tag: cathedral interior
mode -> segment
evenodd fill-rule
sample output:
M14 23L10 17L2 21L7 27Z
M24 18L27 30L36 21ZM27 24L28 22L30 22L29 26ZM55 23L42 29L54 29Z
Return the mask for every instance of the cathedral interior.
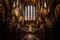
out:
M60 40L60 24L59 26L60 22L60 0L0 0L0 40Z

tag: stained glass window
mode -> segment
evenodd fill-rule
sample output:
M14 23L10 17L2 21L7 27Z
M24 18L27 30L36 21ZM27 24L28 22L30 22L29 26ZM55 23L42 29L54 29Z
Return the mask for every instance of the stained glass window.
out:
M24 16L25 20L35 20L35 16L36 12L35 14L36 9L35 11L35 6L31 5L27 5L29 6L25 6L24 11Z

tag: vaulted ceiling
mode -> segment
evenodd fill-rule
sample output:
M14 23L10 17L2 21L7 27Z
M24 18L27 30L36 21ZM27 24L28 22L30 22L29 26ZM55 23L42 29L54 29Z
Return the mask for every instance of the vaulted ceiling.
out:
M47 5L49 8L50 9L57 5L60 1L60 0L47 0ZM6 5L7 8L10 9L11 9L12 3L14 0L1 0L0 3L4 1ZM32 2L36 2L36 0L31 0ZM24 0L24 2L28 2L28 0ZM44 0L40 0L42 1Z

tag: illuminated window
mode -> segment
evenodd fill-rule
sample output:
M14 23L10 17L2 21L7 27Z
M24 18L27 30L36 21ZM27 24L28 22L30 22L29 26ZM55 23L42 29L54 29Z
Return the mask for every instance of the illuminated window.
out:
M25 13L24 11L24 16L25 20L35 20L35 10L36 12L35 7L36 6L30 5L27 6L26 5L24 9Z

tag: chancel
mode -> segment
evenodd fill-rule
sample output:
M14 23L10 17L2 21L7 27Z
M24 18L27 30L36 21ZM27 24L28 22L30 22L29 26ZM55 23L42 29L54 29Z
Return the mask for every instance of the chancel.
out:
M4 26L5 28L6 29L2 29L1 28L2 32L6 32L6 38L4 39L9 40L54 40L54 33L53 29L54 29L52 25L53 25L53 22L57 21L55 20L60 20L59 18L60 12L60 4L59 0L55 1L57 0L1 0L0 3L0 16L1 14L0 20ZM56 3L56 4L53 3L57 2Z

